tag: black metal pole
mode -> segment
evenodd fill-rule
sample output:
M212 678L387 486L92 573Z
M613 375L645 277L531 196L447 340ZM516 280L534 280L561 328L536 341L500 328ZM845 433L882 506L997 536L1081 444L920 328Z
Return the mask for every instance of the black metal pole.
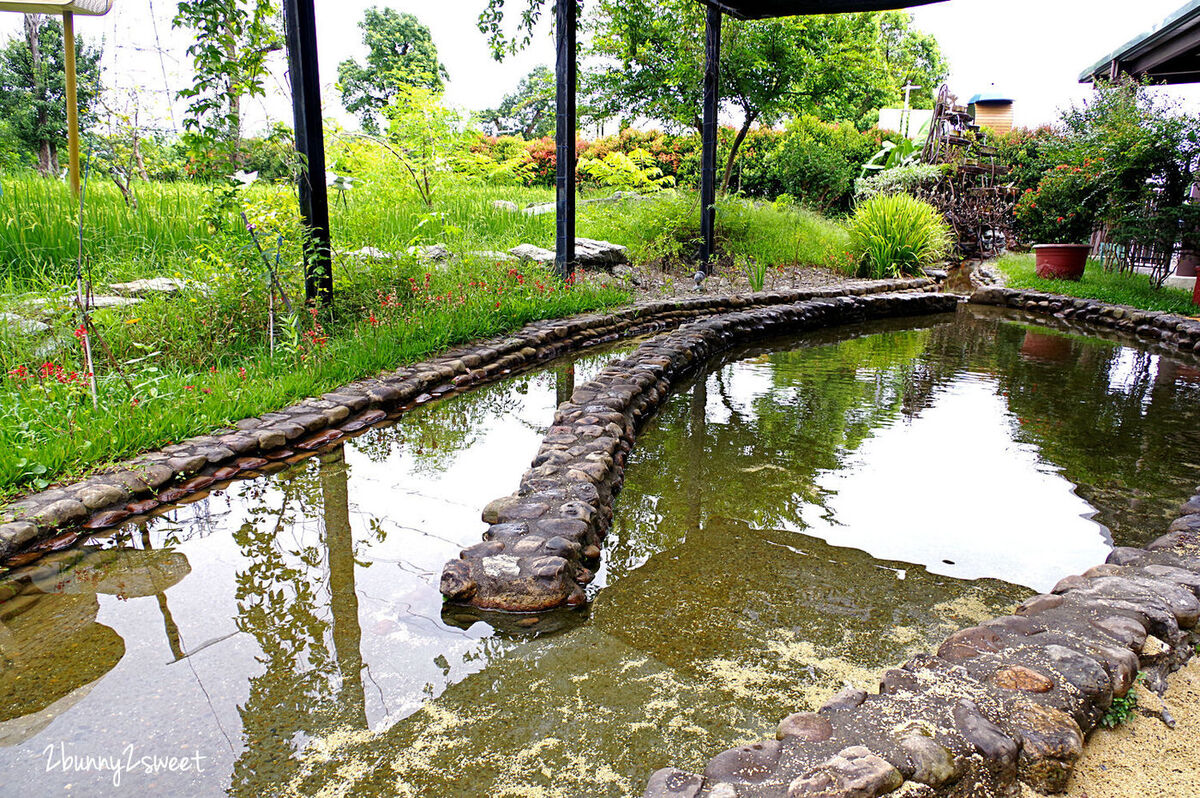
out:
M557 0L556 7L557 60L556 65L556 269L560 277L567 279L572 272L575 259L575 224L576 118L577 56L576 38L577 30L577 0Z
M299 203L302 220L310 236L305 252L305 292L307 301L328 307L332 304L333 284L328 198L320 89L318 70L315 12L313 0L284 0L289 69L291 78L296 148L302 160L298 182Z
M709 6L707 13L703 111L701 180L701 231L702 243L701 254L702 268L705 273L711 273L713 257L715 253L715 216L719 88L720 56L722 11Z

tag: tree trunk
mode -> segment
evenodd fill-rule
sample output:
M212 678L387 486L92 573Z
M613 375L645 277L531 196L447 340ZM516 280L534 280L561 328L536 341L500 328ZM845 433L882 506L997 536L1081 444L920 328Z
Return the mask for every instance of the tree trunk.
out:
M727 192L731 179L732 172L738 150L743 142L751 126L756 118L756 114L748 114L733 143L727 162L724 173L721 189L722 194Z
M132 153L137 169L138 173L142 180L148 182L149 178L140 146L140 135L138 123L139 112L135 110L131 130L131 143Z
M227 118L228 127L227 132L230 149L230 162L235 168L241 163L241 95L235 87L235 79L231 74L227 79L227 92L229 107ZM237 43L234 36L234 32L231 27L228 31L228 39L225 45L226 55L230 64L237 63L238 59Z
M40 47L40 31L46 19L40 14L24 14L24 30L27 44L29 48L34 84L32 88L36 106L40 109L37 113L35 123L39 135L43 135L49 123L48 114L45 108L46 92ZM57 159L53 149L53 143L47 137L37 141L38 170L44 177L57 174Z

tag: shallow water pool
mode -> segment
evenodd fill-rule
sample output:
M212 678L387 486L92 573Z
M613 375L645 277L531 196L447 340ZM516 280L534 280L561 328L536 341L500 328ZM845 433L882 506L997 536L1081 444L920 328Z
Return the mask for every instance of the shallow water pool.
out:
M673 397L637 440L589 608L495 631L466 611L442 607L436 584L444 561L480 538L482 505L514 488L562 399L623 349L588 355L427 406L320 455L220 491L12 573L23 593L0 605L0 772L5 794L28 795L223 795L619 796L640 794L650 772L666 764L698 768L716 751L772 733L780 716L816 705L846 682L871 687L880 670L1104 557L1113 544L1141 544L1158 535L1200 479L1200 368L1124 345L1018 323L1000 313L966 308L953 315L839 328L734 352Z

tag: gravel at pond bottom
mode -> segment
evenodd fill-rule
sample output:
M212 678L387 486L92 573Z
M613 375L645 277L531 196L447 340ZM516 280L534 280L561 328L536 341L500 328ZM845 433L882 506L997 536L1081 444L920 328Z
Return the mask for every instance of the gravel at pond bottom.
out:
M1128 721L1114 730L1098 729L1089 740L1076 767L1067 792L1068 798L1129 798L1137 796L1191 796L1200 794L1200 657L1194 657L1189 665L1171 676L1165 702L1141 684L1136 687L1140 710L1156 713L1165 706L1177 723L1172 730L1156 717L1147 717L1139 711ZM1022 798L1039 798L1039 794L1023 784Z

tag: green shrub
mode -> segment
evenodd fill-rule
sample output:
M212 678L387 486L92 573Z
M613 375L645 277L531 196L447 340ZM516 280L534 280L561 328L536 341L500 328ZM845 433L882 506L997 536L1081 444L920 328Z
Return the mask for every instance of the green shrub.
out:
M860 178L855 181L855 197L857 201L864 201L880 195L903 194L916 195L921 189L929 187L938 182L943 175L946 167L942 165L922 164L913 164L885 170L864 178Z
M1063 163L1067 145L1066 136L1059 130L1046 125L1032 130L1019 128L996 138L995 142L1000 163L1010 169L1009 180L1021 193L1036 188L1043 175L1057 165Z
M1034 189L1026 189L1013 210L1020 235L1025 242L1031 244L1079 244L1087 242L1095 225L1095 210L1101 188L1096 168L1089 159L1081 166L1059 165L1047 172Z
M904 194L877 196L857 206L849 225L850 249L859 263L858 274L876 279L918 273L925 267L943 259L948 253L951 241L949 228L939 212L930 204Z
M849 209L855 180L865 164L880 147L882 136L878 131L862 133L849 124L829 124L809 115L792 120L778 145L766 156L764 166L766 173L749 192L771 197L781 193L790 194L803 204L821 211L843 211Z

